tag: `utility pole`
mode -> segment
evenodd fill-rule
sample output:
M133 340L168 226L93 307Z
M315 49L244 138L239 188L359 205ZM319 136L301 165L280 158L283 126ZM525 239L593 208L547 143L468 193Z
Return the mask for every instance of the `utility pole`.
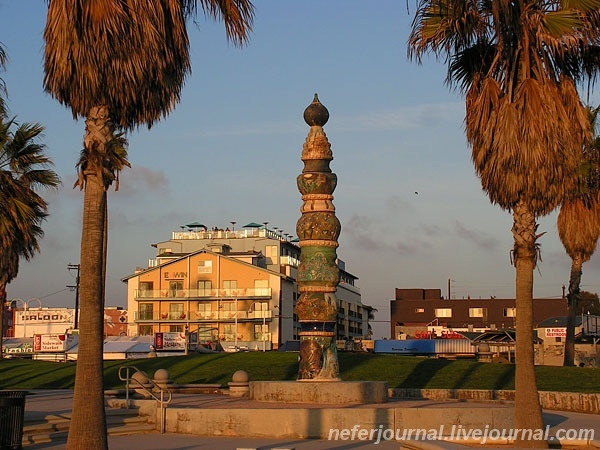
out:
M80 264L68 264L67 267L69 271L76 270L76 285L69 285L65 287L75 291L75 308L74 325L74 329L78 330L79 300L79 295L80 273Z

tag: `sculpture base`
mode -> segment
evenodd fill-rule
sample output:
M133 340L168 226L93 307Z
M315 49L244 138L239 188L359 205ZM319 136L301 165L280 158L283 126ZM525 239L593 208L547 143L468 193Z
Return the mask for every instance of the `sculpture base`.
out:
M295 381L298 382L307 382L311 383L320 382L340 382L341 380L341 378L332 378L328 379L324 378L314 378L312 379L299 379Z
M263 402L273 402L335 405L385 403L388 397L387 383L382 381L339 381L304 380L300 381L250 381L250 399Z

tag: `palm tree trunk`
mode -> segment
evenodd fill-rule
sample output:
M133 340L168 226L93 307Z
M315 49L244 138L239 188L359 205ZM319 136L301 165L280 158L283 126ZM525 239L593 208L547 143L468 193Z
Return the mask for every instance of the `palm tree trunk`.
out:
M543 430L542 414L537 387L534 362L533 331L533 273L536 263L536 227L535 218L525 203L521 202L513 210L514 261L516 268L516 337L515 360L516 364L515 379L515 429L528 430L534 433L538 430ZM544 440L524 439L524 435L519 435L515 446L531 448L547 448L547 444Z
M103 250L103 256L102 279L102 284L105 288L106 284L107 256L108 250L108 194L105 188L104 197L104 227ZM104 334L104 309L106 305L106 300L105 295L106 293L104 288L103 292L102 305L102 316L103 316L102 333L103 341L105 337Z
M2 351L3 339L5 331L4 328L4 317L6 298L6 283L0 276L0 359L4 359L4 352Z
M568 304L568 311L566 329L566 334L564 360L563 365L566 366L574 366L575 348L575 324L576 312L580 290L580 286L582 271L583 258L579 255L571 260L572 261L569 286L569 291L567 296Z
M105 191L100 164L103 158L90 157L84 174L85 178L81 248L80 307L80 322L78 355L72 416L67 444L67 450L108 450L107 431L104 404L103 375L103 308L104 288L103 277L106 199ZM110 140L111 128L105 108L92 108L86 122L86 134L84 144L90 151L90 155L96 156L106 152L106 145Z

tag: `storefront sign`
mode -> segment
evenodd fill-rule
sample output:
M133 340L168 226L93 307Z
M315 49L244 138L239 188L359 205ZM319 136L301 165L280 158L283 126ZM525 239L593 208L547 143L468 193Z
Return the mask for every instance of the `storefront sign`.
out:
M464 337L458 333L451 330L443 330L439 334L434 330L432 331L416 331L413 338L418 339L464 339Z
M168 351L177 350L185 350L186 339L185 338L185 334L176 332L163 332L159 333L155 333L155 350L164 350Z
M73 324L73 316L74 310L64 308L62 309L49 309L35 310L19 311L16 315L16 325L29 324L33 325L42 323L49 324L55 323L66 324Z
M22 346L16 347L9 347L5 348L5 353L10 354L26 354L31 355L33 352L33 347L29 344L23 344Z
M35 334L34 337L34 352L65 352L67 348L67 336L64 334Z

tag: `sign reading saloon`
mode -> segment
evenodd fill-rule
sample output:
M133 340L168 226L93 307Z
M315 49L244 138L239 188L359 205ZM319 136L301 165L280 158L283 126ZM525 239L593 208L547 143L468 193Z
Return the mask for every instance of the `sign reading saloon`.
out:
M16 315L16 319L15 324L18 325L28 324L26 325L43 324L73 324L73 310L63 308L61 309L47 309L35 310L19 311Z

